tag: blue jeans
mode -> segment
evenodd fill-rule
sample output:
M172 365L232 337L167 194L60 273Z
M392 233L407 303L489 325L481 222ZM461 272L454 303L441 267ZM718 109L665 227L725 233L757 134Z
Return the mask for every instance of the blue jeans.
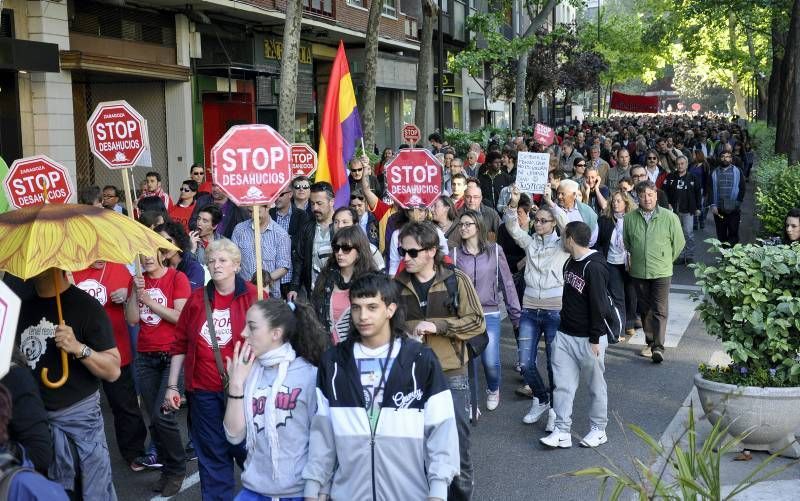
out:
M501 321L499 312L485 314L485 319L489 342L484 351L481 355L481 359L487 384L488 391L498 391L500 386L501 372L500 349Z
M552 356L552 346L560 321L560 312L555 310L531 309L524 308L520 319L519 352L519 358L525 383L531 388L535 397L542 403L552 402L553 387L553 375L551 362ZM550 384L546 386L537 368L538 345L543 333L546 347L548 379Z
M144 407L150 418L150 424L151 438L156 447L159 460L163 463L163 473L170 476L185 475L186 470L185 461L185 454L175 412L162 413L161 409L164 399L172 359L168 353L138 353L135 363L136 372L138 377Z
M470 426L469 422L470 404L470 392L468 376L464 373L459 375L447 376L452 397L459 441L460 463L460 473L453 478L448 490L448 501L471 501L474 484L473 475L473 469L470 452Z
M190 434L198 459L198 467L201 484L201 493L203 501L225 501L233 499L235 490L234 461L243 469L246 452L245 444L233 445L228 442L223 427L223 421L225 410L225 398L222 392L196 390L187 393L191 421Z
M302 497L294 497L290 498L282 497L281 498L265 496L253 491L246 488L242 488L242 489L237 495L234 499L234 501L302 501L305 499Z

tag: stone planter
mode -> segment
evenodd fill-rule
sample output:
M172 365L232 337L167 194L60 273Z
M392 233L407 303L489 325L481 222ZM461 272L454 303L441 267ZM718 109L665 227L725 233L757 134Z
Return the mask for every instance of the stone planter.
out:
M747 449L774 453L783 450L781 455L792 458L800 458L800 445L795 440L795 432L800 429L800 388L775 388L743 387L705 380L699 372L694 378L694 383L697 389L702 407L713 425L721 418L732 436L741 436L750 432L740 445Z

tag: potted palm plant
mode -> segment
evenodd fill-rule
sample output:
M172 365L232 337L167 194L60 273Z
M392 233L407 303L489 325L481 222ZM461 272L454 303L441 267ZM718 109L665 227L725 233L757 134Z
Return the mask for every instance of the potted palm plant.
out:
M701 365L694 381L704 410L712 423L722 420L723 427L733 436L743 436L742 446L748 449L776 452L788 457L800 458L800 448L794 435L800 431L800 293L800 246L747 244L727 247L713 240L711 252L719 255L712 265L693 264L701 291L694 295L699 304L697 309L708 333L720 339L732 362L728 367L712 367Z

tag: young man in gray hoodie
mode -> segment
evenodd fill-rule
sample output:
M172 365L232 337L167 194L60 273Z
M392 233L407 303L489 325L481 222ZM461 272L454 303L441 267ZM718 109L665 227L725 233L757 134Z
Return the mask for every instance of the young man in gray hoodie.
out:
M436 356L430 348L405 336L403 310L398 308L400 299L397 285L384 274L370 273L357 279L350 287L352 329L347 339L326 352L318 369L317 390L318 411L312 422L309 456L303 475L306 480L305 499L317 499L329 484L331 499L390 501L400 499L446 500L449 482L459 473L459 445L452 396Z

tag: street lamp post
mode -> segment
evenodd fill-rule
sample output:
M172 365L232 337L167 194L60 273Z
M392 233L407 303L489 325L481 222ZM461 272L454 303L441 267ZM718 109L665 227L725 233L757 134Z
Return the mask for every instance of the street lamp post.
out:
M438 110L439 132L444 136L444 89L443 85L444 77L444 66L443 29L443 15L442 4L449 0L439 0L438 7L438 33L437 37L438 67L438 90L437 88L438 103L437 112Z
M601 18L600 20L601 12L601 0L597 0L597 44L599 49L601 34ZM602 109L601 104L601 86L599 76L598 77L597 88L598 118L600 118Z

